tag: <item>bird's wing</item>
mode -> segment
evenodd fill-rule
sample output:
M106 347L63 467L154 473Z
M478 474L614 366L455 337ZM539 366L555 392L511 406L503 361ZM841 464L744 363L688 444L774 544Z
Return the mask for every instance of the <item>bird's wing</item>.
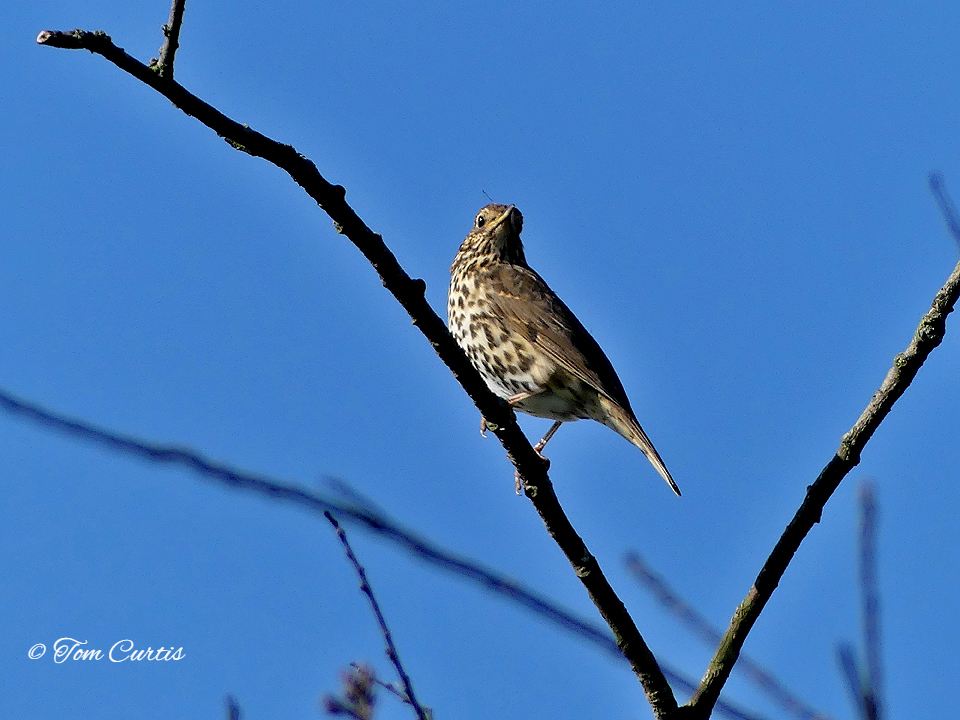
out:
M625 391L612 365L598 344L571 311L550 289L540 276L531 269L517 265L499 264L489 268L491 293L489 299L493 312L506 322L508 329L524 337L566 370L632 413Z

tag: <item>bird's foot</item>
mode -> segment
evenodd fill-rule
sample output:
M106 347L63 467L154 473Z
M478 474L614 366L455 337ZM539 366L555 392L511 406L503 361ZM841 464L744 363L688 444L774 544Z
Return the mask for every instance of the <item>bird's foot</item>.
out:
M481 417L480 432L481 436L485 438L487 430L495 431L499 429L499 426L493 423L488 422L485 418Z
M537 453L538 456L544 464L544 469L548 471L552 462L540 452L542 448L535 446L534 449Z
M540 459L544 464L544 469L548 470L552 462L546 457L542 455L541 451L543 446L539 442L534 448L535 451ZM515 471L515 491L517 495L520 495L522 490L522 483L519 471Z

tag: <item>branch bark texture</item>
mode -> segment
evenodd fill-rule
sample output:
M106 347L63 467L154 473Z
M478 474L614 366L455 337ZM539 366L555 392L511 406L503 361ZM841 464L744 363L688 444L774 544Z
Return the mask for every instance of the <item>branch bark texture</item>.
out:
M179 45L179 40L186 0L173 0L169 21L163 28L165 39L160 51L156 66L158 74L162 77L172 80L173 76L175 55Z

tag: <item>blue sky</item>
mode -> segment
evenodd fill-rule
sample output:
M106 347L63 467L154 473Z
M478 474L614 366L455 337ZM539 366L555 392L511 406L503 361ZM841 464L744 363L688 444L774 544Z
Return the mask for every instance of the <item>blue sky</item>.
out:
M712 621L724 627L811 483L870 398L958 258L925 183L936 168L960 197L960 109L956 3L742 4L607 3L603 9L542 3L208 3L190 0L177 59L177 81L227 114L306 154L389 246L442 314L450 261L487 195L522 209L527 257L606 349L642 423L685 494L676 499L636 449L596 422L565 426L547 448L558 496L662 661L699 679L711 654L629 577L621 560L636 550ZM284 173L245 155L98 56L35 46L40 29L102 29L142 61L156 55L169 8L160 2L13 3L0 30L4 202L0 278L0 387L57 411L147 439L186 445L224 462L317 489L326 474L341 477L412 529L513 576L593 621L597 614L527 501L514 495L512 471L497 440L478 436L478 413L359 253ZM148 465L0 414L0 605L8 627L0 640L1 714L12 717L218 717L230 692L249 718L317 717L317 696L337 689L338 670L363 659L391 678L376 626L333 534L320 517L206 483L187 471ZM952 318L945 340L887 419L799 552L744 648L809 704L836 718L852 717L834 650L858 634L855 546L857 480L873 478L880 498L879 564L889 717L944 717L955 711L951 682L960 673L957 546L960 329ZM648 706L627 666L515 606L348 526L422 701L442 717L648 717ZM136 665L27 659L28 649L65 636L105 649L127 637L139 646L183 646L184 661ZM786 715L735 673L727 697L767 718ZM408 711L383 697L378 719L409 717ZM533 440L549 421L520 418Z

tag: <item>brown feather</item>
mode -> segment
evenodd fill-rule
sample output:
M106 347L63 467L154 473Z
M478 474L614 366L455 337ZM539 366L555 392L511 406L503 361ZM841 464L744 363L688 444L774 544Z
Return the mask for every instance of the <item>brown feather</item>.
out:
M513 206L490 204L481 210L470 233L462 243L451 268L451 283L448 298L449 329L493 392L510 401L516 410L558 421L537 447L542 447L560 423L587 417L606 424L640 449L678 496L680 491L634 414L620 380L604 351L565 304L527 264L520 236L523 216Z

